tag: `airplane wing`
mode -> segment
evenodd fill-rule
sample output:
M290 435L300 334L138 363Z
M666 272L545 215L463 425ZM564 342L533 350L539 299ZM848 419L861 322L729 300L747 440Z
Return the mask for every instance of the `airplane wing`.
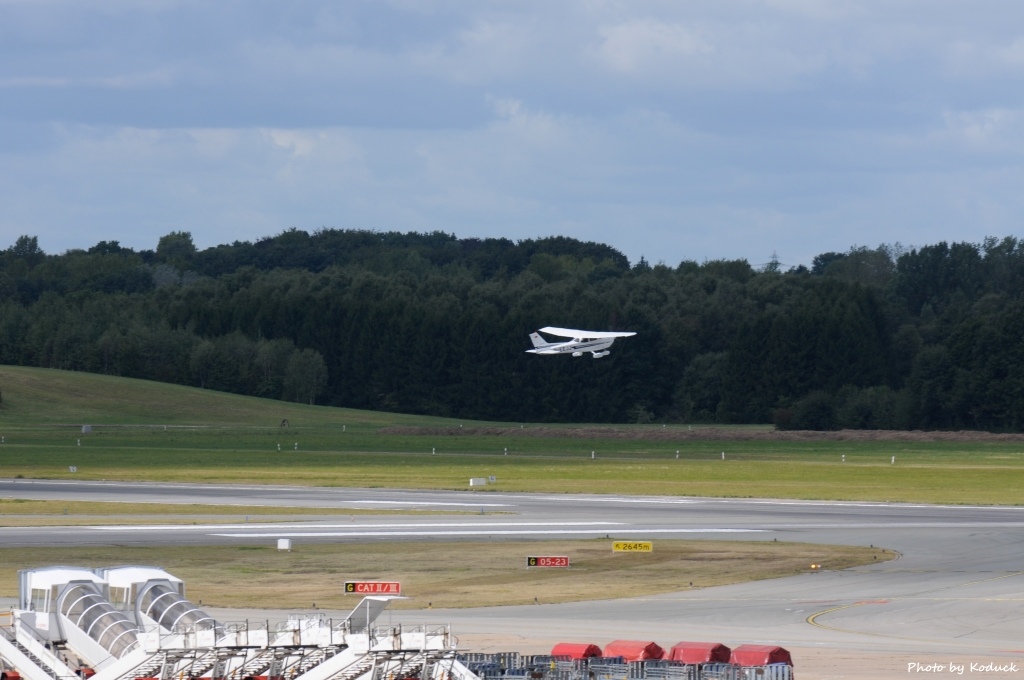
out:
M585 339L613 338L635 336L636 332L613 332L591 331L580 330L555 327L545 327L538 330L539 332L562 337Z

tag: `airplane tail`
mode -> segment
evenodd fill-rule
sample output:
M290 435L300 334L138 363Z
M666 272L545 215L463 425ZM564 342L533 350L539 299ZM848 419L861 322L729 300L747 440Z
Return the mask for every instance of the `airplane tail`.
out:
M535 348L536 347L542 347L546 345L551 344L546 341L536 332L530 334L530 338Z

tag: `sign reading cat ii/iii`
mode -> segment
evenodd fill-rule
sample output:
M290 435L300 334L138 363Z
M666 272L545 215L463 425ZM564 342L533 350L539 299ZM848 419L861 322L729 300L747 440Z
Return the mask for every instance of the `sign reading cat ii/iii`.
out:
M379 582L358 581L354 582L344 582L344 592L347 594L379 594L400 595L401 591L401 586L400 582Z
M618 541L613 543L613 552L653 552L653 542L632 542Z

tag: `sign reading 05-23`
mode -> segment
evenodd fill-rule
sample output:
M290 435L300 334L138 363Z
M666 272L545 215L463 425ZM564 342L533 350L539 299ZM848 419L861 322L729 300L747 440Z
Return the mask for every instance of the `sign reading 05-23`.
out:
M355 594L398 595L402 592L400 582L380 582L358 581L346 581L344 584L344 592L347 594Z
M527 567L569 567L569 556L529 556L527 559Z

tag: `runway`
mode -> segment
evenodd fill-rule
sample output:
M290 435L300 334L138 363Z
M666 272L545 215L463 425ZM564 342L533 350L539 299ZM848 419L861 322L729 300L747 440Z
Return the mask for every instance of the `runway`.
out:
M290 537L295 542L357 542L393 540L520 540L606 536L626 539L777 540L886 547L902 553L900 560L847 570L623 600L487 609L402 611L403 623L450 621L479 645L519 643L539 649L557 640L606 641L617 638L649 639L670 643L683 639L773 643L805 650L831 650L829 658L873 654L889 659L893 678L907 674L900 664L956 658L967 663L1009 659L1024 667L1024 508L663 497L597 496L171 484L0 480L0 497L103 501L256 505L316 508L383 508L453 510L463 515L328 516L312 522L210 524L149 526L0 528L0 544L7 546L55 545L248 544ZM846 675L834 668L830 677L883 677L877 674ZM985 677L1016 677L989 673Z

